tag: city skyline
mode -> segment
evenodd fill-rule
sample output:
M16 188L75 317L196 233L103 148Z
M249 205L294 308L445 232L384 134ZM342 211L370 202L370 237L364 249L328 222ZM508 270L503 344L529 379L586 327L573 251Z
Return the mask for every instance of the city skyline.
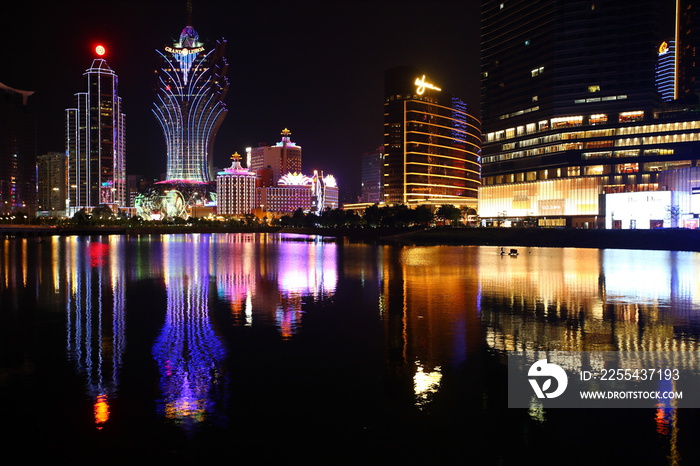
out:
M269 136L288 126L305 149L304 172L321 169L335 174L346 196L360 194L361 154L372 151L383 143L383 72L391 66L409 64L419 66L465 101L471 111L478 115L479 2L379 2L370 6L354 2L307 2L292 4L275 1L233 5L211 1L193 1L193 25L207 42L226 39L230 86L226 101L229 112L218 133L214 149L214 167L227 167L230 155L262 142L272 143ZM161 131L150 110L155 94L153 73L160 63L156 50L167 45L186 20L186 2L146 2L133 11L116 2L105 1L98 4L74 1L47 4L31 1L8 6L9 37L26 37L32 40L20 41L0 80L8 86L36 91L31 102L38 115L38 154L62 149L63 138L62 111L69 106L80 75L93 56L94 45L100 41L107 49L106 59L120 75L120 89L128 118L127 173L155 177L166 171L166 153ZM418 13L423 18L419 28L414 20ZM46 69L61 70L52 77ZM55 40L57 34L62 38L57 46Z

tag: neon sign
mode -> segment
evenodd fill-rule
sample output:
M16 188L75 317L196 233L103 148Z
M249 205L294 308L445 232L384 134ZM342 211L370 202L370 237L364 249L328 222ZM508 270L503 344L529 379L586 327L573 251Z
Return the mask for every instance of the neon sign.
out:
M181 55L186 56L190 54L197 53L204 51L204 47L199 47L190 49L186 48L179 49L170 47L165 47L166 52L173 53L171 54L177 55Z
M422 95L425 91L427 89L435 90L437 91L441 91L441 88L438 87L432 84L425 81L425 75L424 75L420 78L416 78L415 83L416 87L417 86L416 90L417 94Z
M100 56L101 56L105 55L106 51L104 46L100 45L99 45L95 47L95 53Z

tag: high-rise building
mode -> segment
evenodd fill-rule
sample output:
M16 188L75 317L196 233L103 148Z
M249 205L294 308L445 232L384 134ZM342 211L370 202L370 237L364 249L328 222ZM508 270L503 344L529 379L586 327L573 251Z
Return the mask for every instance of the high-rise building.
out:
M677 100L663 102L657 84L661 39L673 30L673 0L658 1L604 0L594 2L579 0L487 0L482 2L482 118L484 134L482 165L483 184L479 197L479 216L497 221L536 221L542 226L602 227L605 223L604 195L613 193L660 190L659 171L698 165L700 158L700 118ZM676 36L676 76L695 72L696 66L687 60L684 65ZM683 18L687 10L678 9L675 16Z
M66 212L66 198L68 191L68 160L65 153L61 152L51 152L37 157L37 182L38 210L41 214L54 217L65 216Z
M301 173L302 169L301 157L302 151L301 147L291 141L291 132L285 128L281 134L282 136L281 141L272 146L266 144L262 144L257 147L252 148L250 152L250 168L255 171L265 169L269 166L272 171L272 180L276 185L280 178L288 173Z
M34 91L17 90L0 83L0 213L23 212L32 215L36 209L36 182L35 175L36 153L36 118L27 105L28 99Z
M375 151L370 153L363 154L361 164L361 197L360 202L365 203L379 203L383 202L384 168L384 147L382 146Z
M187 24L174 44L158 51L163 61L162 69L157 71L158 89L153 111L162 128L165 139L167 154L167 180L181 180L201 182L210 182L213 177L213 166L212 155L215 137L227 111L224 101L229 85L226 76L228 65L224 57L226 40L221 39L212 49L200 40L198 34L192 25L190 9L187 20Z
M384 200L385 204L436 205L448 203L475 206L480 182L480 122L468 112L466 104L458 98L450 95L415 67L407 66L387 70L385 74L385 107L384 182Z
M67 214L71 215L83 208L91 209L101 205L116 207L126 206L125 127L125 115L121 112L122 100L118 93L118 77L102 57L105 52L103 47L97 46L96 53L100 58L94 59L91 66L84 73L85 92L75 93L75 107L66 110L66 153L68 157L68 201Z
M675 27L677 64L676 69L676 99L686 102L697 103L700 98L700 66L697 66L698 56L700 52L700 6L696 0L676 0L676 17Z

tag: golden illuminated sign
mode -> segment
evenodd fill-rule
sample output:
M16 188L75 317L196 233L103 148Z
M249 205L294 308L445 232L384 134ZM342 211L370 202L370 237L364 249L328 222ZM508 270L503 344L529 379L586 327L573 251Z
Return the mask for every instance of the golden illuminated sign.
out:
M169 47L165 47L166 52L168 52L176 55L180 55L187 56L188 54L197 53L204 51L204 47L192 48L193 49L183 48L181 49Z
M660 55L667 53L669 48L668 43L664 41L660 46L658 52L659 56Z
M425 91L427 89L435 90L437 91L441 91L441 88L438 87L432 84L425 81L425 75L424 75L420 78L416 78L415 83L416 87L417 86L416 90L417 94L422 95Z

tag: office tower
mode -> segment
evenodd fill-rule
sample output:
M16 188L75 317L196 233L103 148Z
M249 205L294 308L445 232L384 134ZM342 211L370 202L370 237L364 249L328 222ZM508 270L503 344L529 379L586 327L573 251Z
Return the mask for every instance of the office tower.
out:
M66 198L68 191L68 169L68 159L65 153L61 152L51 152L37 157L37 182L38 210L41 214L54 217L61 216L65 216L66 210Z
M35 175L36 153L36 120L27 103L33 91L17 90L0 83L0 214L22 212L32 215L36 209L36 184Z
M239 154L235 153L232 157L233 161L231 167L219 172L217 176L217 214L222 215L243 215L251 213L256 209L256 173L243 167L240 162L241 158Z
M362 158L361 175L361 202L366 203L379 203L383 202L383 186L384 182L383 178L384 168L384 147L382 146L375 151L370 153L363 154Z
M291 132L286 128L281 133L282 137L280 142L278 142L273 146L262 144L251 149L250 157L251 163L250 168L255 171L262 170L269 167L272 171L272 180L275 184L279 181L281 177L288 173L301 173L302 169L301 158L302 148L291 141Z
M479 121L468 112L466 104L449 93L415 67L407 66L387 70L385 74L385 93L384 200L387 204L426 205L437 205L448 203L459 205L476 205L477 194L480 183L480 169L479 156L481 131Z
M97 56L84 74L85 91L75 94L75 107L66 109L66 153L68 157L68 216L83 208L91 209L103 204L115 208L127 205L126 196L125 141L125 115L121 112L122 100L118 93L118 77L103 57L105 52L103 47L96 47Z
M677 99L684 102L697 103L700 95L700 67L697 66L698 54L700 46L700 5L694 0L676 0L676 54L677 58L676 77Z
M520 222L535 219L540 226L603 227L605 214L604 195L664 189L658 182L658 172L697 165L699 159L700 119L676 101L662 102L656 83L661 39L674 30L673 1L604 0L600 1L513 0L482 2L482 118L484 134L479 216L494 221ZM677 65L692 70L693 64ZM675 14L681 18L685 13L679 9ZM676 39L676 56L680 55Z
M157 71L158 89L153 111L163 131L167 153L167 180L179 180L205 182L211 181L213 168L212 154L215 137L227 111L224 101L228 88L228 82L226 75L228 66L224 56L226 42L222 39L211 48L201 41L198 34L191 24L191 8L187 20L187 24L174 44L158 51L163 61L162 69Z

